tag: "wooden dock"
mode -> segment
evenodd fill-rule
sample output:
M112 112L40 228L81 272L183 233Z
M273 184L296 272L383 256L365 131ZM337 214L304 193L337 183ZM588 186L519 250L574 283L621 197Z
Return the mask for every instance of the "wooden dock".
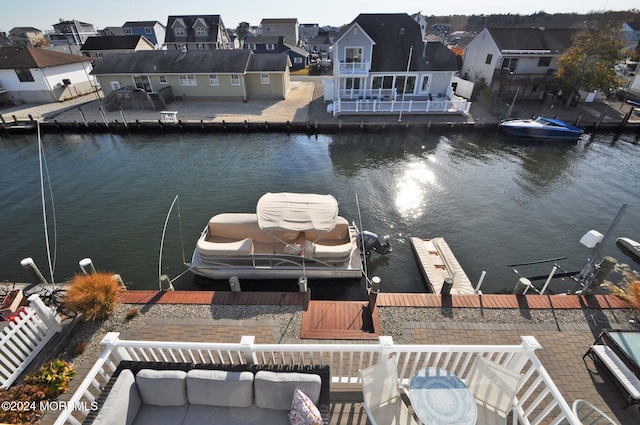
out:
M497 294L475 295L453 295L445 296L423 293L382 293L372 297L374 308L370 309L370 301L333 301L311 300L310 292L303 293L293 292L252 292L206 291L181 291L129 290L122 293L121 302L127 304L194 304L217 305L288 305L301 306L302 312L301 339L334 339L357 340L377 339L381 332L380 320L377 307L452 308L497 309L625 309L629 308L628 304L613 295L593 295L589 296L569 295L523 295Z
M473 294L474 290L473 286L444 238L438 237L430 239L423 239L411 236L410 241L417 263L425 282L429 287L432 293L437 294L441 294L446 279L450 279L452 285L449 289L451 294Z

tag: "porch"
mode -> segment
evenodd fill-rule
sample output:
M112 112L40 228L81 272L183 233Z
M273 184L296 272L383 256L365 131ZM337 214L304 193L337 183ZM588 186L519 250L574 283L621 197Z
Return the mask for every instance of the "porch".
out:
M340 98L334 101L331 110L334 117L343 114L364 114L368 115L375 114L456 114L467 115L470 109L472 103L465 99L454 95L450 97L441 95L407 96L403 99L391 93L380 96L376 95L366 96L360 96L357 98Z
M406 386L416 372L425 367L437 367L449 370L464 380L476 356L485 357L523 375L524 380L515 400L514 423L526 424L539 423L565 423L577 425L581 423L572 411L569 403L564 398L535 353L542 348L533 336L522 336L520 344L508 345L430 345L396 344L390 336L379 337L378 342L365 344L256 344L254 336L242 336L238 343L208 343L128 340L120 339L119 333L107 333L103 339L105 349L69 401L66 408L56 420L55 425L80 424L90 412L91 403L96 401L102 390L121 361L178 362L196 364L225 364L230 365L245 364L268 365L330 365L332 399L341 392L350 391L356 395L360 387L358 371L394 356L398 362L399 384ZM337 419L345 412L333 412L332 424L347 423Z

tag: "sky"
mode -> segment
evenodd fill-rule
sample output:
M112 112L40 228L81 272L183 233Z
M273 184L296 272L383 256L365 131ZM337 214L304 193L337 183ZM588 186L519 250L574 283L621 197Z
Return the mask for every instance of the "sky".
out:
M640 9L640 2L636 0L543 0L529 1L495 0L420 1L412 0L370 0L366 1L324 0L315 1L301 0L235 0L230 1L190 0L184 3L173 0L138 1L134 0L95 0L91 1L65 0L46 1L36 0L28 4L22 0L0 0L0 31L7 32L15 27L34 27L44 31L53 30L52 25L61 19L68 20L74 19L93 24L98 30L108 26L121 26L127 21L158 21L165 25L169 15L220 15L226 27L235 28L239 22L245 21L258 26L262 18L297 18L300 23L317 23L321 26L326 25L340 26L350 22L360 13L415 13L420 11L425 15L448 15L531 14L542 11L549 13L587 13L595 11L619 11Z

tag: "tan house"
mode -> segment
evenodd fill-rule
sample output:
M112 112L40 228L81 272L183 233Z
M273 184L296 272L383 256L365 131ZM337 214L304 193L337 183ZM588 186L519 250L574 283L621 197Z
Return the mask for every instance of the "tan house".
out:
M111 98L120 97L125 100L133 96L142 96L157 109L163 108L174 99L197 101L216 100L231 100L246 101L269 98L285 99L290 89L289 57L279 54L254 54L250 49L236 50L174 51L142 51L129 54L109 55L96 64L92 72L97 78L105 96L105 103L109 102Z
M262 19L261 23L262 31L262 36L270 37L275 36L282 36L284 43L296 46L298 45L299 37L299 27L297 18L281 18L277 19Z
M156 49L153 44L143 36L137 35L123 35L121 36L111 36L89 37L81 47L80 51L83 55L95 60L98 60L109 54L132 53L137 51L150 50Z
M37 28L29 27L15 27L9 31L9 36L14 46L34 46L46 43L46 39L43 32Z

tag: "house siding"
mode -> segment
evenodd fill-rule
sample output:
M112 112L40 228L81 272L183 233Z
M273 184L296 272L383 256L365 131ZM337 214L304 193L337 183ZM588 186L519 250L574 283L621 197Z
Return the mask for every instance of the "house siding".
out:
M491 37L487 29L485 29L471 41L467 47L464 59L462 71L463 78L473 82L477 82L483 78L489 87L492 82L494 69L498 68L498 61L503 61L500 52ZM487 55L491 54L493 56L490 64L486 64Z
M349 30L340 41L339 45L337 45L334 51L335 53L334 62L345 62L346 58L346 48L351 47L362 47L363 49L362 60L371 64L373 45L370 39L360 27L354 27ZM334 66L334 73L336 72Z
M285 86L283 85L283 73L270 73L250 72L252 73L247 73L246 78L247 89L249 94L249 99L277 98L281 99L285 98L287 91L285 91ZM261 79L261 74L269 74L270 80L270 84L262 84ZM284 76L284 80L288 79L288 76Z

